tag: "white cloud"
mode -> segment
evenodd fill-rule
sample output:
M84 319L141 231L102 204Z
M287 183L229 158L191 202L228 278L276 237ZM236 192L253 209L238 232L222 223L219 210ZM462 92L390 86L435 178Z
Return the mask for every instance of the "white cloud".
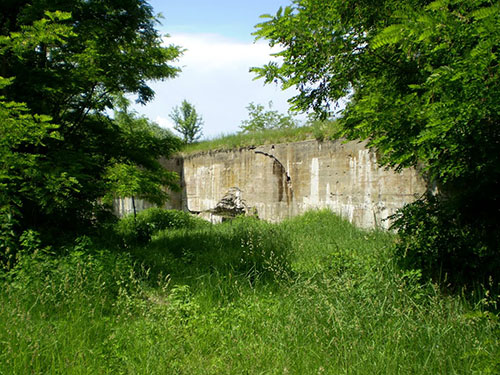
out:
M251 102L265 104L273 100L273 108L286 113L288 109L287 99L297 94L292 88L284 92L275 85L264 85L262 80L254 81L254 74L248 72L251 66L261 66L272 60L270 47L264 43L245 43L227 38L216 34L178 34L165 39L166 44L178 45L186 49L185 53L179 60L177 65L182 67L182 71L177 78L163 82L156 82L151 85L156 93L155 100L144 107L136 107L138 111L166 126L172 126L168 119L168 114L185 99L192 103L204 119L203 134L209 137L222 133L236 132L241 123L247 116L246 106Z
M160 127L174 131L174 124L171 119L159 116L156 116L155 120L154 120Z
M215 34L180 34L173 37L164 39L167 44L171 43L182 46L186 49L180 63L188 70L204 71L231 70L237 70L243 68L247 73L249 66L260 65L269 61L271 50L269 46L263 42L255 43L244 43L237 41Z

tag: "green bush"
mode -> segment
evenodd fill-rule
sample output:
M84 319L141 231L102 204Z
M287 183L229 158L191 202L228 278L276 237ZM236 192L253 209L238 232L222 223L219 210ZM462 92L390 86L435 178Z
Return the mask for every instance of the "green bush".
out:
M150 241L153 235L164 229L194 228L195 226L205 224L203 220L195 217L186 212L175 210L170 210L155 207L144 210L138 213L134 219L134 214L130 214L121 219L116 226L116 232L123 240L125 245L144 244Z
M442 282L446 285L454 287L493 284L500 282L500 263L499 252L500 235L497 223L479 215L469 215L458 210L455 202L434 197L424 200L420 200L406 206L395 215L395 220L393 227L398 230L399 240L396 246L396 256L403 267L422 270L424 277Z
M18 246L17 242L17 238L15 229L18 224L14 217L9 210L4 208L0 208L0 269L7 269L7 270L11 268L15 260L16 251Z

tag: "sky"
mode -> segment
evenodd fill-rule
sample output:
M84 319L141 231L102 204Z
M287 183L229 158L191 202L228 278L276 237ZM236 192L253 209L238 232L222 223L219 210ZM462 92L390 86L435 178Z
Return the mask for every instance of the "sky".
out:
M283 91L276 85L264 85L263 80L254 80L255 75L249 72L250 67L263 65L272 60L271 50L266 41L255 41L255 37L251 35L255 30L254 26L262 21L260 14L275 14L280 6L288 5L291 0L211 0L149 0L155 12L163 14L162 25L157 26L162 35L169 34L164 39L166 44L179 45L186 50L181 58L173 64L182 68L182 72L175 78L160 82L150 82L151 86L156 93L154 100L145 106L133 105L136 111L154 121L163 127L172 128L173 124L169 116L175 106L179 106L184 99L193 104L204 120L203 131L203 139L212 138L219 135L237 132L242 121L248 118L247 106L252 102L265 105L272 101L274 109L286 114L289 107L287 100L296 94L294 88Z

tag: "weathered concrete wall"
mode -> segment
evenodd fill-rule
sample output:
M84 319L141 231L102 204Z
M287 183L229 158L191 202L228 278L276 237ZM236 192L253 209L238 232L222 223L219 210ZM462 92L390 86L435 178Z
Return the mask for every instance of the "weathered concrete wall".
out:
M237 187L241 192L241 197L249 207L255 208L260 218L271 221L277 221L300 214L311 209L328 208L359 226L368 228L379 227L387 228L390 224L385 219L405 204L413 201L425 192L425 183L414 170L405 170L400 173L378 167L375 153L366 149L364 143L335 141L328 142L305 141L294 143L269 145L230 151L215 151L185 156L184 158L166 162L168 168L179 172L182 182L182 194L170 202L170 207L187 209L191 211L202 212L213 209L230 188Z
M182 209L211 216L208 212L213 210L230 189L237 188L239 198L262 219L275 222L303 213L311 209L328 208L361 227L370 228L378 227L387 228L390 224L386 219L405 204L413 201L424 193L426 188L424 180L413 170L405 170L400 173L378 167L375 153L365 148L365 142L319 141L304 141L295 143L268 145L229 151L210 151L162 161L166 169L179 173L181 192L171 192L171 199L166 208ZM131 199L116 201L115 210L121 215L132 212ZM138 212L151 205L136 199L136 208Z

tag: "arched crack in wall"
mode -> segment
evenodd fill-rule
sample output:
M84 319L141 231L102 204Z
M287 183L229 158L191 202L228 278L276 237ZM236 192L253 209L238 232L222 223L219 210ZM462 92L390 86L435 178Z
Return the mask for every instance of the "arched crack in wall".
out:
M279 159L277 159L274 155L266 153L266 152L258 150L255 150L257 151L253 151L257 154L261 154L263 155L271 158L278 163L281 167L283 171L283 172L286 176L286 180L288 184L291 184L291 178L286 169Z
M285 189L287 202L289 205L293 197L292 180L286 169L281 161L275 156L271 154L259 150L255 150L254 153L263 155L272 159L274 164L278 166L281 171L281 174L285 176L286 185ZM281 181L279 192L279 201L282 201L283 197L283 184Z

